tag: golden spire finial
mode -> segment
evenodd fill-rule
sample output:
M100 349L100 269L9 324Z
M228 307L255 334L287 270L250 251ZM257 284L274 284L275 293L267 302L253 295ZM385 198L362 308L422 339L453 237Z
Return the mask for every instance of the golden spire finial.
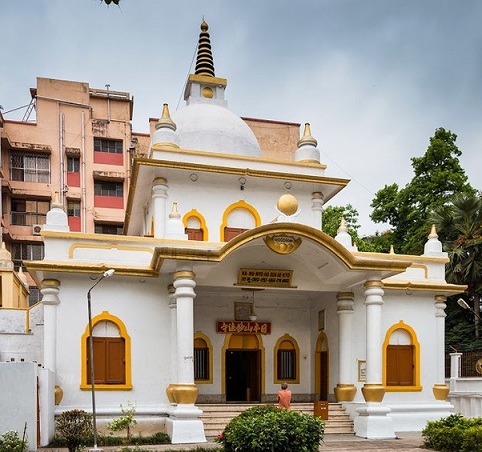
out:
M166 127L166 126L174 130L176 130L176 124L172 121L167 103L164 103L163 106L162 116L161 117L156 124L156 130L162 127Z
M340 226L338 230L338 232L343 231L347 231L346 223L344 217L341 217Z
M316 148L317 144L317 140L312 137L310 123L305 123L304 131L303 136L298 142L298 147L299 147L304 144L309 144L307 143L314 145Z
M438 233L437 235L435 224L432 224L431 231L428 237L429 239L432 238L438 238Z
M60 202L60 198L59 193L57 190L54 194L54 199L53 199L51 207L54 208L63 208L63 204Z
M208 32L208 25L204 20L201 24L201 32L199 37L198 46L196 65L195 70L195 75L201 75L215 77L213 58L211 49L210 36Z
M395 254L394 249L393 243L392 245L391 243L390 248L389 254Z

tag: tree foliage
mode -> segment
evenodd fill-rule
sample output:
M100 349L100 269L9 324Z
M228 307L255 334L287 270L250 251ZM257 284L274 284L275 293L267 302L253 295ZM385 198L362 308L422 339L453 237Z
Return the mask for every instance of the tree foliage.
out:
M388 231L383 233L376 233L375 235L364 237L360 237L358 233L360 226L358 219L359 213L350 203L345 206L329 206L324 209L323 216L322 231L332 237L336 237L342 218L345 220L345 224L354 244L360 251L371 252L389 252L392 241L392 232Z
M465 297L475 313L480 314L480 304L482 295L482 193L459 193L453 196L451 203L438 207L430 214L429 219L436 227L444 249L448 253L449 263L446 268L446 278L449 283L467 285ZM479 338L479 326L478 317L474 316L474 330L476 338ZM451 327L456 330L463 330L462 326L456 324ZM453 342L456 338L450 338Z
M428 216L431 210L437 207L445 205L454 193L473 193L464 170L461 166L459 160L461 152L456 145L456 135L440 127L435 132L425 153L422 157L415 157L411 158L414 175L411 181L401 189L396 183L386 186L377 192L375 197L371 204L373 211L370 217L376 223L389 223L393 229L393 244L396 252L410 254L421 254L431 226Z

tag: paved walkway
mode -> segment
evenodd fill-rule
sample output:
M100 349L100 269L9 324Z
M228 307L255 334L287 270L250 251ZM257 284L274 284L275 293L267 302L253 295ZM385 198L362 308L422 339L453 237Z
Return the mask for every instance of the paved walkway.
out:
M420 452L424 449L422 436L420 432L403 432L398 434L396 439L384 440L369 440L357 437L353 435L326 435L320 449L321 452L361 451L380 452L394 451L401 452ZM153 452L173 450L186 451L195 451L197 447L210 448L216 448L220 446L217 443L210 442L202 444L176 445L139 446L141 449L148 450ZM39 449L40 452L66 452L68 449L60 449ZM104 452L113 452L119 450L119 447L105 447Z

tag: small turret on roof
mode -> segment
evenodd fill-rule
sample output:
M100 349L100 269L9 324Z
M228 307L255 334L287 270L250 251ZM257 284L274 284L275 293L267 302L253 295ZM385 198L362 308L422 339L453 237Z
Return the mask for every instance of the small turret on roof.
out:
M316 163L320 163L320 152L317 147L317 140L311 136L311 131L310 124L306 122L303 136L298 142L298 148L295 154L295 161L299 162Z

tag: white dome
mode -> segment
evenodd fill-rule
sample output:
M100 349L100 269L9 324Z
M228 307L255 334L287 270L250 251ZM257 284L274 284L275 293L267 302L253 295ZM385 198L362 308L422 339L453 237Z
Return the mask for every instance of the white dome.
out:
M261 151L255 135L249 127L242 119L226 108L218 105L201 103L188 105L175 113L172 118L177 127L177 133L180 138L180 148L254 157L261 157Z

